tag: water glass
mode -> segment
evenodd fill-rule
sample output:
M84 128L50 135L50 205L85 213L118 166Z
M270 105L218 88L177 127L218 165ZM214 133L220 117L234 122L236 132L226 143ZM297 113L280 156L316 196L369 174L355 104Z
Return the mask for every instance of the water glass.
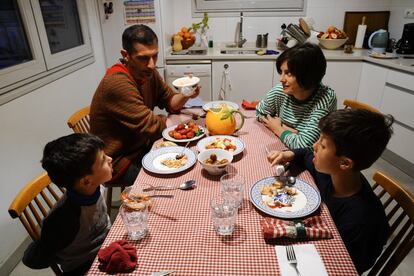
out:
M141 203L143 204L134 204L133 207L127 206L129 205L125 203L121 205L120 210L121 216L126 230L128 234L129 239L134 240L139 240L145 237L148 231L148 226L147 222L148 218L148 208L147 204Z
M235 201L233 197L228 197L226 196L220 195L211 199L211 213L213 226L216 231L219 235L231 235L234 230L237 217L237 212L238 208Z
M236 173L231 173L223 175L220 179L221 187L221 191L224 196L230 196L234 198L235 199L237 208L238 208L242 205L244 188L245 182L245 178L242 176Z

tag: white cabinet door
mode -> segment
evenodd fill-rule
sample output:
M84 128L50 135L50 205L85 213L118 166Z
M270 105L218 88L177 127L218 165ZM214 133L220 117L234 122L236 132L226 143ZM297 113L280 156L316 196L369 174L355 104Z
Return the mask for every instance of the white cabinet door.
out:
M212 64L212 88L213 100L217 100L219 97L220 90L222 86L223 74L226 64L228 67L228 73L231 89L226 89L225 98L227 100L239 103L244 99L250 101L262 99L273 86L273 81L275 69L275 61L255 61L214 61Z
M362 63L359 61L355 62L351 61L327 61L327 67L326 74L323 80L323 83L334 89L337 97L337 108L343 108L343 101L346 99L356 99L358 91L362 67Z
M362 68L361 76L358 95L357 96L357 101L368 104L380 110L380 106L385 84L386 78L387 80L388 69L383 67L364 62Z

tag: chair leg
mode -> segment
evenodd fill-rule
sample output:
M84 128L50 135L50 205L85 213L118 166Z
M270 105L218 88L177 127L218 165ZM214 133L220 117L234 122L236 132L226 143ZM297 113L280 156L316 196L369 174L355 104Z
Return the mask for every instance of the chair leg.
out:
M107 212L109 216L111 214L112 204L112 198L113 188L111 187L107 187L107 196L106 198Z

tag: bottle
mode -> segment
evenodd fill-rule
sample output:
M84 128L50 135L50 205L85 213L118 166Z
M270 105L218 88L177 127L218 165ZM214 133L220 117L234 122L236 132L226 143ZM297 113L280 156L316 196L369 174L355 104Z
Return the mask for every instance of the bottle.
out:
M174 35L173 38L173 45L172 47L174 52L182 51L183 49L181 42L182 41L182 37L178 35Z

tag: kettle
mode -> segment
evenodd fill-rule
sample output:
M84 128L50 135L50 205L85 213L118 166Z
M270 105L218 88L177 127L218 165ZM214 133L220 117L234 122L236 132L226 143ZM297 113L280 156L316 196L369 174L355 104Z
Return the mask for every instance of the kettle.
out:
M388 44L389 35L388 31L384 30L385 29L380 29L371 34L371 35L368 40L368 45L370 49L375 52L381 52L381 53L385 52Z

